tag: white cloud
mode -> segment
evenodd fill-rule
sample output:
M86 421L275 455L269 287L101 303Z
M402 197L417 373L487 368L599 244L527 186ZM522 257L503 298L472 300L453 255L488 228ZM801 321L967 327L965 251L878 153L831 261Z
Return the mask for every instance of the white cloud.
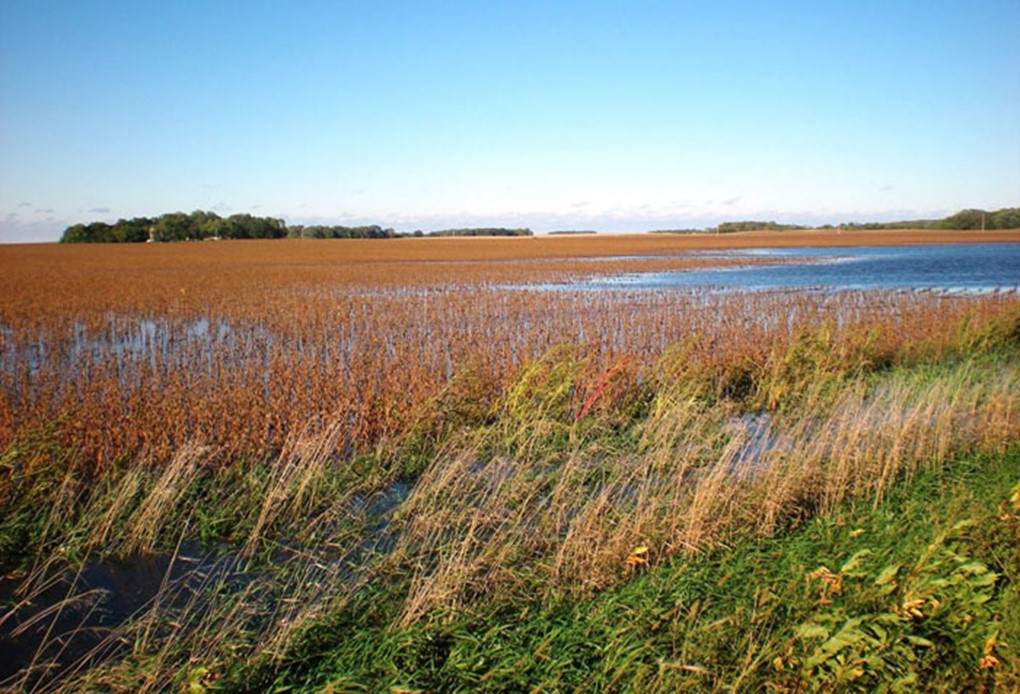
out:
M58 241L67 225L66 221L49 218L44 220L27 221L19 219L16 214L7 214L0 224L0 243L22 243L53 242Z

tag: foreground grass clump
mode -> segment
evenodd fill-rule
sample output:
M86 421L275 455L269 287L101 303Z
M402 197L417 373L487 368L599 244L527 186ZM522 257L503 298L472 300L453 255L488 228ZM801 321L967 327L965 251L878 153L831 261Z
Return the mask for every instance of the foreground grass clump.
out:
M396 629L384 627L395 614L385 592L365 596L294 643L287 665L279 672L235 673L231 688L256 690L271 683L291 687L290 691L375 691L388 689L443 691L1012 691L1020 682L1020 450L1001 455L971 457L918 475L909 485L895 487L878 506L861 500L842 504L830 513L776 538L746 538L703 556L672 559L648 571L637 567L633 580L588 600L567 597L474 611Z

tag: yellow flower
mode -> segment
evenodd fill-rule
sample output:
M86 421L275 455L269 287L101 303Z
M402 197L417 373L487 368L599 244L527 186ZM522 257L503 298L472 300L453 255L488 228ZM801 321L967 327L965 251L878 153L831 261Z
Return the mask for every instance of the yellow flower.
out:
M646 546L642 545L633 549L625 561L629 568L636 568L637 566L646 565L648 562L647 555L650 549Z

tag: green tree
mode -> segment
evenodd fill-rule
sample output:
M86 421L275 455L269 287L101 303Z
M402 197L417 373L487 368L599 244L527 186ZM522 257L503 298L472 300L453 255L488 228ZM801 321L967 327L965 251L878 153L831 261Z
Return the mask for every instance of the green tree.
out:
M988 228L997 229L1020 229L1020 208L1004 208L996 212L990 216Z
M68 227L64 232L60 240L61 243L78 243L87 242L85 225L79 223Z
M154 241L179 241L192 239L197 237L197 231L193 226L192 220L188 215L181 212L167 213L158 218L153 226L152 237Z
M130 220L120 219L113 227L111 231L112 235L112 241L120 243L139 243L147 241L149 237L149 230L152 225L153 220L146 218L134 218Z
M938 225L939 229L954 230L979 230L986 227L988 214L986 211L978 209L966 209L942 220Z

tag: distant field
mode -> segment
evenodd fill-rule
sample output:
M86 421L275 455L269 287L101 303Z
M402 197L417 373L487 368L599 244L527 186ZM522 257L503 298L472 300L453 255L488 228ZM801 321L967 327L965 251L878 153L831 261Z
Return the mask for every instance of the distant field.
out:
M858 231L808 230L745 232L722 234L701 233L683 234L636 234L560 235L513 238L487 237L330 240L329 244L318 245L317 240L285 240L291 249L275 251L289 256L300 253L295 248L309 243L324 260L345 257L360 260L421 259L474 260L524 258L623 255L710 249L803 246L847 246L1020 241L1020 230L962 231L917 229L913 230L862 230ZM204 255L210 251L195 251L193 243L156 244L156 247L184 252L184 247ZM96 253L122 247L115 244L84 245ZM246 246L261 246L262 241L241 241ZM40 250L48 248L49 244L34 244L28 247ZM12 251L18 246L6 246L5 251ZM278 240L268 248L279 248ZM224 242L207 242L208 245L218 245Z
M1020 242L1020 230L981 232L900 230L841 232L823 231L752 232L717 235L618 235L509 238L455 238L372 240L300 240L244 241L160 244L30 245L0 247L0 287L7 292L2 311L16 311L23 301L46 311L45 303L67 307L66 300L88 301L102 293L104 300L152 309L149 298L159 303L169 298L159 293L188 286L191 290L242 294L241 287L298 286L332 283L363 286L431 286L502 282L550 282L583 275L719 266L729 263L748 264L749 259L726 260L683 257L689 251L726 249L1002 242ZM600 263L575 261L603 257ZM133 292L121 290L132 285Z

